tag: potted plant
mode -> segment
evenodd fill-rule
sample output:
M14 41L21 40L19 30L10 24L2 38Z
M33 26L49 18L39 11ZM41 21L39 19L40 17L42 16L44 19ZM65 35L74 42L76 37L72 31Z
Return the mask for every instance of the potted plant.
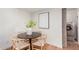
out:
M36 22L33 20L29 20L26 26L27 28L27 34L30 35L32 34L32 29L35 25L36 27Z

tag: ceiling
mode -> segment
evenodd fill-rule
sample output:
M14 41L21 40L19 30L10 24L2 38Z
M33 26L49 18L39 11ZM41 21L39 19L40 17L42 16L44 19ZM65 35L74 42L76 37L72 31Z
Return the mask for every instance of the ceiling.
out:
M66 9L71 11L72 10L77 10L77 8L68 8Z
M39 11L44 9L48 9L46 8L21 8L19 9L24 10L32 13L33 12Z
M18 8L20 9L31 13L35 12L46 9L51 9L49 8ZM67 8L67 10L77 10L77 8Z

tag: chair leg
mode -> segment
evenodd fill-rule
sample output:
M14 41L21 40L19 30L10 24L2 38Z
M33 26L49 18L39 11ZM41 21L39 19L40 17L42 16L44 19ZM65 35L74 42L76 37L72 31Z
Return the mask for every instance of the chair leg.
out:
M44 44L43 49L46 50L46 44Z
M12 49L15 50L16 50L16 47L14 43L13 42Z
M32 49L35 50L37 49L35 45L32 45Z
M14 46L12 46L12 50L16 50L16 47Z
M41 50L43 50L43 46L41 46Z

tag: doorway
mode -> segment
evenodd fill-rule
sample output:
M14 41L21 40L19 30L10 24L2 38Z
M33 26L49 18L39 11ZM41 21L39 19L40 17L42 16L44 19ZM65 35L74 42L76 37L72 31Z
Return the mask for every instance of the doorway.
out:
M78 29L77 31L78 27L78 22L77 24L78 20L77 13L77 8L65 8L63 9L62 10L62 19L63 21L62 22L63 26L62 27L63 31L62 31L64 35L63 36L63 48L69 48L73 49L74 47L78 45L78 36L77 38L78 34Z

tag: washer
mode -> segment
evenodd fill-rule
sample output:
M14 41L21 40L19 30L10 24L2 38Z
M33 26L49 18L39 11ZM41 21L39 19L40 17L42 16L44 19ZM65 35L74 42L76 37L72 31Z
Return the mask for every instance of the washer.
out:
M67 24L66 28L67 32L67 40L70 41L74 41L74 37L73 26L72 24Z

